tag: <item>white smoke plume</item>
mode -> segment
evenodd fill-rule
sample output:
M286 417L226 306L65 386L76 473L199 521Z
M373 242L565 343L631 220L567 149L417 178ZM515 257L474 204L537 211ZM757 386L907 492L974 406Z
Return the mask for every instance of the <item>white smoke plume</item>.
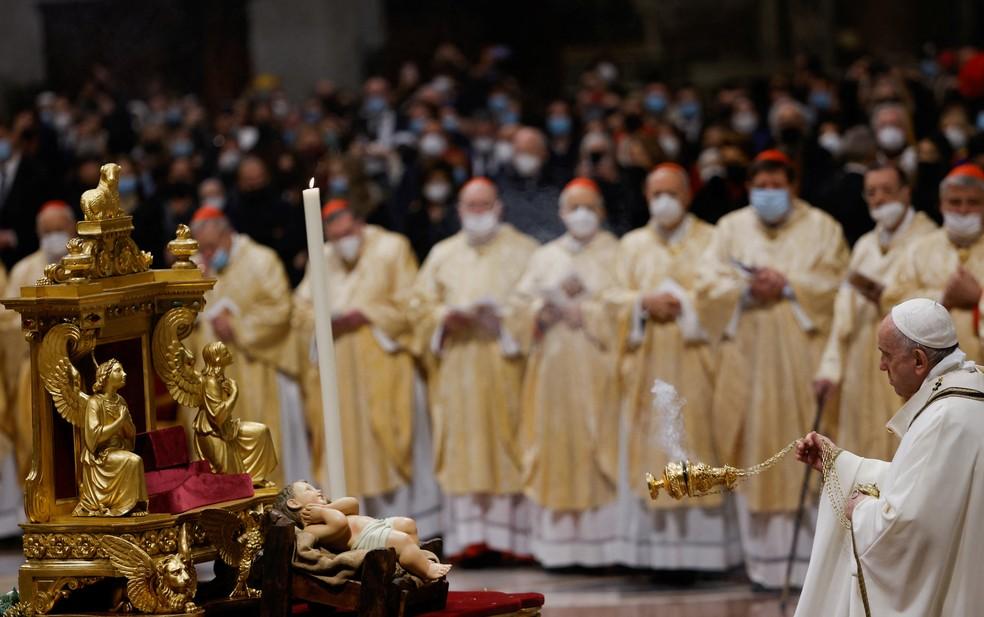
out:
M657 447L663 451L670 460L684 460L692 458L685 448L686 436L682 411L686 403L672 384L656 379L651 390L653 410L658 419L656 424L659 428L656 435Z

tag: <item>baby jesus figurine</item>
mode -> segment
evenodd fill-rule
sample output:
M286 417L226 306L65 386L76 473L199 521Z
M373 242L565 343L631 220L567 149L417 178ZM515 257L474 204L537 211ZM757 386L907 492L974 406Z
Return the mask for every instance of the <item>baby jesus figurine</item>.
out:
M355 498L345 497L327 502L320 490L305 481L295 481L284 488L278 495L273 508L313 535L320 546L336 553L352 550L371 550L392 547L396 552L399 563L406 571L426 581L438 580L447 574L451 566L430 561L428 554L420 548L415 520L404 517L395 517L380 519L359 515L359 504Z

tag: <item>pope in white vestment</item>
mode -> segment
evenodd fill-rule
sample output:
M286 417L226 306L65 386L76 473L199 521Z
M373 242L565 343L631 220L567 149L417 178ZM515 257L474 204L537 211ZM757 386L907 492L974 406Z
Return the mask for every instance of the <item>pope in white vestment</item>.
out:
M828 487L841 487L838 491L824 490L810 565L796 615L804 617L878 616L979 616L984 606L984 586L978 561L984 550L984 470L979 463L984 459L984 374L957 346L957 333L946 309L929 299L914 299L895 307L878 332L883 367L894 387L907 401L886 427L902 440L891 462L863 458L844 450L832 461L836 482L828 479ZM812 433L799 443L798 458L817 466L819 444L824 438ZM850 488L875 484L879 496L871 497ZM850 522L843 525L837 509L842 509Z

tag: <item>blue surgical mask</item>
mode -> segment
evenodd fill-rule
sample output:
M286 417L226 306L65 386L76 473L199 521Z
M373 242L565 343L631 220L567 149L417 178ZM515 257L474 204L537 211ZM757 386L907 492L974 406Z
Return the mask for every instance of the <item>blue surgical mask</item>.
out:
M786 215L790 209L789 195L788 191L784 189L771 189L753 188L750 192L750 198L751 204L762 221L768 224L775 224L781 221Z
M419 135L423 131L425 124L425 119L420 117L414 117L409 122L409 130L413 133Z
M173 157L186 157L192 154L194 149L193 145L190 141L184 140L179 140L171 143L170 151Z
M336 176L331 178L329 184L332 195L344 195L348 189L348 181L346 177L342 176Z
M12 151L12 146L11 141L7 138L0 138L0 161L5 161L11 157Z
M506 110L498 115L498 120L499 124L504 126L508 125L519 124L519 117L517 113L511 110Z
M645 96L644 101L644 105L647 111L651 113L657 114L662 112L666 109L667 103L666 97L660 93L650 93Z
M550 134L554 136L566 136L570 134L572 126L571 118L564 115L553 115L548 118L547 123L547 129Z
M302 117L304 122L308 124L316 124L321 121L322 114L316 110L310 109L304 111Z
M450 133L454 133L458 131L459 127L458 119L452 115L445 115L442 119L442 126L444 130Z
M120 195L128 195L133 193L137 190L138 179L134 176L120 176L118 183L118 187Z
M824 90L817 90L810 93L809 98L810 106L820 111L828 110L832 104L832 98L829 92Z
M690 120L696 118L700 112L700 105L695 101L685 101L679 105L679 112L684 119Z
M376 115L384 111L387 107L387 103L384 97L376 95L368 97L365 102L365 109L368 114L372 115Z
M220 248L216 250L211 259L209 265L213 272L218 273L222 272L227 267L229 260L229 254L227 250L223 248Z
M501 113L509 108L509 98L504 94L495 94L489 97L488 102L488 106L490 110L496 113Z

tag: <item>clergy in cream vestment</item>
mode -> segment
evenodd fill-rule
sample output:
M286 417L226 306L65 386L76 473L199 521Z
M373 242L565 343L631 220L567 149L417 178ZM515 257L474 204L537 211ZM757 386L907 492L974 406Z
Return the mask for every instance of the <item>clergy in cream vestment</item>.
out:
M522 499L521 456L519 445L520 395L524 359L514 334L508 330L508 300L537 246L535 240L500 222L502 207L494 184L483 177L469 181L460 191L458 208L463 231L436 245L421 266L409 309L416 333L416 345L428 368L428 389L433 430L434 469L445 496L445 548L451 555L471 545L484 544L491 549L528 554L529 518Z
M981 230L984 217L984 171L972 164L964 164L952 170L940 185L940 207L944 220L943 228L914 241L903 257L895 282L886 289L882 305L890 306L908 298L923 297L939 301L950 311L956 327L962 350L974 361L983 362L980 340L980 320L981 283L984 279L984 237Z
M898 444L898 438L884 429L884 425L899 406L900 400L890 385L879 373L880 360L876 342L877 328L883 316L880 297L886 285L893 281L902 257L913 242L936 229L936 225L924 214L913 209L909 201L909 189L904 172L888 163L868 170L864 178L865 195L871 216L876 222L875 229L863 235L854 246L846 280L837 292L833 322L815 383L819 396L833 395L833 389L839 385L836 441L843 447L868 457L889 460Z
M215 207L207 206L198 210L193 218L191 228L200 250L199 257L208 275L217 278L214 288L206 294L206 307L196 320L196 327L189 339L189 347L197 351L212 341L223 341L232 353L233 361L225 373L237 382L241 393L234 413L244 420L264 423L270 430L280 464L273 477L279 485L286 479L307 476L311 471L299 388L296 381L299 369L295 354L290 353L291 294L285 269L274 251L233 230L227 218Z
M702 261L697 298L702 325L713 336L721 336L712 414L720 457L729 464L745 468L762 462L810 426L816 409L812 384L833 311L833 305L849 256L839 224L825 213L792 196L793 166L779 151L765 151L749 169L751 205L722 217ZM769 588L782 586L802 480L801 471L788 460L771 469L768 476L744 483L738 490L737 505L747 572L752 581ZM808 521L802 528L800 567L794 570L794 582L803 578L811 527Z
M604 306L603 294L612 286L617 239L599 227L605 212L600 193L593 181L577 177L560 194L560 217L567 231L563 236L537 249L513 296L511 326L522 349L529 354L522 392L519 443L523 466L523 491L533 503L531 551L539 563L553 567L578 565L597 566L613 564L603 545L616 525L614 502L617 476L618 412L615 376L614 325Z
M646 473L661 470L670 459L685 457L718 465L720 461L714 440L714 422L711 415L714 379L714 349L696 311L694 291L698 264L713 235L714 227L689 214L691 195L687 173L676 164L661 164L648 177L644 186L651 217L646 226L626 234L620 242L616 268L616 287L608 294L618 330L620 385L623 419L623 482L620 499L620 522L616 529L617 560L624 565L640 568L722 570L741 563L737 530L722 495L714 495L695 500L650 499L644 478ZM679 436L667 435L678 412L683 430ZM677 444L666 443L667 439L679 439ZM656 380L662 382L654 394Z

